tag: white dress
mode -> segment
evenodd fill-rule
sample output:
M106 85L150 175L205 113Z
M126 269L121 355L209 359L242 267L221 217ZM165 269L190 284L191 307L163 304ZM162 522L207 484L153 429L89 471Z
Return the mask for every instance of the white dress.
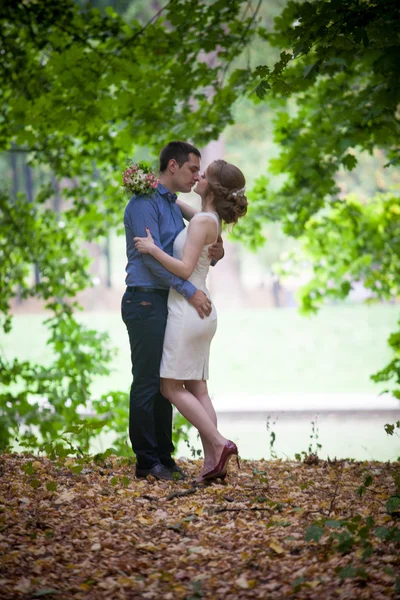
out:
M207 380L209 376L209 361L210 345L217 327L217 313L213 303L211 314L203 319L200 318L195 308L180 294L171 288L169 292L168 303L168 316L165 334L160 371L160 377L179 380ZM207 257L210 244L204 246L194 270L188 280L198 289L203 291L210 299L210 295L206 287L206 280L211 260ZM187 236L186 226L178 235L174 241L173 252L174 257L182 260L184 247ZM212 212L199 212L193 218L199 215L211 217L216 223L216 240L219 232L219 218L217 214Z

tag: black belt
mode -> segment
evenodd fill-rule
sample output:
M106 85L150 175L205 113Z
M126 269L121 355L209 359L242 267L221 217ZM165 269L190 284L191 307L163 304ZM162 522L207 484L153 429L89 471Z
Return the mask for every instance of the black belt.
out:
M168 289L152 287L134 286L129 286L126 288L126 292L149 292L164 293L168 293L169 291Z

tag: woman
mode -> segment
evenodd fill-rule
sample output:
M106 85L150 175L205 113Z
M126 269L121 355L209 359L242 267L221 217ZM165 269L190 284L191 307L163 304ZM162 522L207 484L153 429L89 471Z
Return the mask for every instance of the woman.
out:
M210 344L217 328L217 317L214 305L210 316L202 320L194 309L176 290L170 289L168 301L168 316L160 372L162 394L199 430L204 452L204 463L198 481L204 481L218 478L225 479L229 459L236 454L238 463L238 450L235 444L221 435L217 428L217 419L207 388ZM245 177L238 168L222 160L217 160L210 165L194 190L201 196L202 208L200 212L178 200L184 217L190 221L189 227L184 229L174 241L173 258L155 245L149 231L146 238L135 237L134 242L138 252L150 254L171 272L190 282L209 296L206 283L210 262L207 249L216 241L221 231L221 221L234 224L247 212L247 200L245 194Z

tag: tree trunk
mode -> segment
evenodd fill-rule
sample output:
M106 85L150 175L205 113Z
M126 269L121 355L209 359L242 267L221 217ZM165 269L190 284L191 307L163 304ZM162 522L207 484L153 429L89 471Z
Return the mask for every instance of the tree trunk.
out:
M106 238L105 237L104 253L106 261L106 287L110 289L112 286L112 282L111 261L110 236L108 234Z
M52 178L52 182L54 191L53 202L53 208L58 217L60 216L61 210L61 201L60 188L59 184L57 180L53 175Z
M16 202L17 195L19 191L18 155L16 149L15 144L12 144L12 150L10 153L11 164L12 174L12 197L14 202ZM21 292L21 287L19 284L16 295L16 303L21 305L22 301Z
M26 195L28 203L32 204L34 201L34 189L33 176L33 172L31 168L25 158L24 162L25 182ZM35 285L38 285L40 282L40 274L39 269L37 263L34 266L34 273Z

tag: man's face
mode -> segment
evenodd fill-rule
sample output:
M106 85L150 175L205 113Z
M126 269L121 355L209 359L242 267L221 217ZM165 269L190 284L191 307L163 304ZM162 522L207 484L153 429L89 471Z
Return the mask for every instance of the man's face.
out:
M199 176L200 168L200 158L191 152L189 155L189 160L187 161L180 167L176 161L173 161L171 166L173 169L173 177L174 191L187 193L191 191L192 187L199 181L200 175Z

